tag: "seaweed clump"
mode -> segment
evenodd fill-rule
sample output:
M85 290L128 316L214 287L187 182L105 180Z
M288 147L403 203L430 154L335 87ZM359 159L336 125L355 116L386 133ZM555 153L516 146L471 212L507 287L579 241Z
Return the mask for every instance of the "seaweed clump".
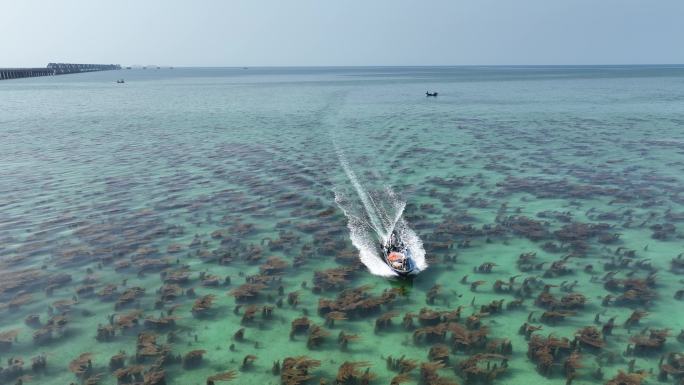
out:
M646 279L638 278L632 278L624 279L610 278L604 282L604 287L608 290L615 292L622 292L618 296L613 299L611 303L620 306L649 306L658 295L654 289L655 285L655 275L651 274Z
M399 312L393 311L388 311L390 312L383 313L380 317L376 318L375 323L375 332L389 328L392 324L392 318L393 318L399 315Z
M300 334L308 332L309 328L310 328L311 324L310 320L306 317L300 317L302 318L297 318L292 321L291 324L290 339L293 339L296 334Z
M249 301L258 298L262 290L268 287L267 285L260 283L246 283L232 290L229 294L235 297L236 301L243 302Z
M279 370L282 385L302 385L308 382L308 381L314 377L309 373L311 369L321 366L321 361L304 356L299 356L297 357L286 357L283 361L282 366ZM273 374L277 374L276 369Z
M313 281L315 287L324 290L328 290L341 289L347 286L352 278L356 268L345 266L335 268L319 271L315 271Z
M408 373L414 370L418 365L417 360L406 359L403 355L396 359L391 356L386 357L387 368L390 370L399 372L401 374Z
M197 299L194 303L192 309L192 313L196 318L200 318L208 316L210 314L214 300L216 299L216 295L210 294Z
M13 330L6 331L4 332L0 332L0 351L9 350L12 346L14 342L15 342L20 331L18 328Z
M525 237L533 241L537 241L550 238L550 232L547 230L548 222L542 222L523 216L510 216L500 221L501 225L509 230L516 235Z
M150 332L139 333L136 348L136 357L135 355L136 362L144 362L150 359L155 359L155 363L171 363L179 361L176 357L171 354L171 350L169 345L161 345L157 343L157 335Z
M369 384L376 376L370 370L371 363L365 361L357 362L352 362L346 361L339 367L336 379L336 384L341 385L352 385ZM366 367L365 371L360 369Z
M173 316L168 316L164 317L155 318L151 317L148 317L144 320L144 324L146 328L158 330L163 330L171 328L174 328L176 324L175 321L179 319L179 317Z
M546 309L559 310L571 310L583 308L586 303L586 298L583 294L577 293L570 293L564 296L559 301L549 290L551 285L546 285L544 289L538 296L535 301L536 305Z
M396 289L386 290L379 296L374 296L367 293L369 286L362 286L360 287L345 290L340 293L335 300L320 298L318 305L318 313L323 316L330 312L335 311L345 313L348 318L363 317L377 313L381 310L382 305L388 304L395 300L398 295Z
M605 345L603 338L600 331L594 327L589 326L581 329L575 334L576 338L583 347L597 349L602 349Z
M197 367L201 364L203 360L203 356L206 352L206 350L200 350L194 350L187 353L183 356L182 362L185 369L191 369Z
M206 385L213 385L218 381L231 381L236 378L237 378L237 373L234 369L229 371L215 374L207 378L206 383Z
M83 353L78 357L71 361L69 365L69 370L76 375L76 377L83 380L84 379L89 378L93 371L92 360L92 353Z
M0 367L0 380L7 381L11 380L24 375L24 361L20 358L14 357L6 359L7 367Z
M658 378L661 381L666 381L669 375L675 379L681 382L684 377L684 354L680 353L669 353L665 360L661 361L660 368L660 372Z
M647 376L647 373L640 373L636 372L632 373L624 373L623 371L619 371L617 375L613 378L606 382L605 385L640 385Z
M66 316L62 315L55 315L49 319L45 326L44 326L39 329L35 330L32 337L34 342L39 345L49 343L54 339L63 336L68 322Z
M500 375L506 371L508 367L508 360L505 356L496 354L476 354L458 363L456 370L464 379L466 384L490 384Z
M145 294L145 289L141 287L131 287L125 291L119 296L115 305L115 310L118 310L132 303Z
M110 371L115 371L124 367L126 358L126 353L122 351L119 352L119 353L115 355L110 357L109 366Z
M528 348L527 355L530 360L534 362L539 373L545 376L551 375L554 367L560 364L562 359L568 356L571 352L571 342L566 338L558 338L551 335L546 338L537 335L533 335L528 343Z
M634 355L644 355L661 351L664 347L669 331L666 329L654 329L647 332L648 334L644 333L634 336L629 340L635 345L631 350ZM629 346L627 350L630 350Z
M312 349L318 347L323 343L326 337L330 335L328 331L317 325L311 325L308 336L307 343L307 348Z
M360 339L360 336L356 334L348 334L343 332L345 331L341 331L338 336L338 344L340 347L341 351L346 351L348 346L349 342L356 341Z
M260 270L261 274L268 275L275 275L282 274L289 265L286 261L281 258L277 257L269 257L264 264L260 265Z
M444 368L446 366L441 362L425 362L420 365L420 377L421 383L427 384L450 385L458 385L455 381L439 376L440 375L436 372L440 369Z
M487 342L488 328L483 326L475 330L469 330L461 324L455 323L448 324L449 331L451 331L451 343L454 351L462 351L468 353L482 349L485 347Z

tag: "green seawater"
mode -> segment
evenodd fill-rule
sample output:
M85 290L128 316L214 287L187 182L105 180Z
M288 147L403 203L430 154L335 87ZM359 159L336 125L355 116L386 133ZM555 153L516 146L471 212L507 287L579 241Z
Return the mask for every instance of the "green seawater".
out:
M281 384L281 375L272 366L288 357L307 356L321 363L308 371L308 384L333 383L343 362L364 362L373 375L372 384L389 384L399 373L386 364L388 356L416 361L406 384L428 383L419 370L432 346L443 343L449 350L448 362L435 375L462 384L487 382L466 377L461 364L474 354L497 351L502 339L510 340L513 350L489 363L508 366L493 379L493 384L567 383L563 365L572 350L579 353L581 366L574 373L574 384L606 383L620 371L647 372L646 383L658 383L661 356L684 351L684 292L684 261L675 259L684 249L684 66L601 66L597 67L187 68L114 71L0 82L0 350L0 383L23 383L58 384L81 383L98 376L100 384L117 384L109 359L123 350L127 367L142 365L145 373L164 371L167 385L204 384L210 375L235 369L237 384ZM341 153L367 193L392 190L406 206L402 217L422 240L429 268L410 280L388 279L370 274L350 239L349 220L335 201L336 193L358 198L340 163ZM542 375L528 353L528 338L518 332L524 323L542 327L531 335L565 337L572 343L579 329L592 325L600 331L613 316L615 325L598 350L578 342L558 355L549 373ZM364 287L368 296L393 295L373 310L350 310L332 325L319 311L319 299L335 299L345 290ZM455 346L453 324L465 326L472 315L489 331L486 339L465 350ZM291 321L302 316L329 333L318 346L307 346L307 331L290 337ZM424 307L440 313L444 336L426 340L418 315ZM136 357L140 335L155 333L159 353ZM320 284L314 272L344 268L346 279L336 285ZM651 349L631 348L659 329L669 329L665 342ZM231 294L248 281L264 284L258 295L239 301ZM160 294L165 278L184 272L175 297ZM83 352L93 354L80 379L69 367ZM215 295L211 311L192 314L194 302L207 295ZM194 350L206 350L199 364L182 363L174 359ZM584 306L566 307L560 298L578 292L587 298ZM161 329L144 320L174 316L173 324ZM396 312L388 326L376 330L376 319L387 312ZM33 370L30 358L45 354L46 368ZM538 299L545 286L556 302L545 306ZM339 332L359 336L345 347L338 343ZM625 325L632 312L647 311L638 324ZM273 271L266 265L272 256L288 263ZM121 296L134 286L145 290L128 301ZM98 329L110 325L111 336L97 339ZM552 320L544 312L563 312L564 319ZM487 261L495 264L490 272L476 270ZM130 314L135 321L124 327L119 320ZM503 299L501 309L481 309ZM405 315L413 314L413 326L404 326ZM107 285L117 286L111 297L104 294ZM28 325L27 316L39 315L39 322ZM251 365L242 365L247 355L257 356ZM530 263L520 263L527 252L534 256ZM447 317L460 306L460 319ZM440 92L437 98L424 96L427 90ZM255 317L243 321L252 304ZM262 316L264 307L272 307L272 316ZM244 327L244 341L233 338ZM677 382L670 374L664 383Z

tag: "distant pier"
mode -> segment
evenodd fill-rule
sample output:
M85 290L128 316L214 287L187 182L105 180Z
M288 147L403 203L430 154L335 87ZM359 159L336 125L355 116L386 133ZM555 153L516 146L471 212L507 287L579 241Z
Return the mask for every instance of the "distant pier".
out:
M0 80L14 79L21 78L43 76L50 76L77 73L113 70L120 70L122 66L115 64L83 64L61 63L50 63L44 68L0 68Z

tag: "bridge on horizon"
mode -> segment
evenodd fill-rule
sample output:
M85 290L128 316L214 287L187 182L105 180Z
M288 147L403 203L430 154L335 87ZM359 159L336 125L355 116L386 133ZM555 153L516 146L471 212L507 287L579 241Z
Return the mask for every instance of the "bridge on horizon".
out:
M31 77L44 76L50 76L68 74L99 71L120 70L121 66L117 64L83 64L61 63L49 63L46 67L34 68L0 68L0 80L4 80Z

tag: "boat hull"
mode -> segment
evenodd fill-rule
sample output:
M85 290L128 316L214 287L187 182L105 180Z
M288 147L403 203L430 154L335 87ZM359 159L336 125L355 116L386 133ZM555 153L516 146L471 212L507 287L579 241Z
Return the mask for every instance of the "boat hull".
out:
M404 253L406 257L406 262L407 266L406 269L398 269L392 266L392 264L389 259L389 254L384 249L382 252L384 261L388 266L393 271L401 277L407 277L414 274L415 270L415 264L411 256L410 250L406 249Z

